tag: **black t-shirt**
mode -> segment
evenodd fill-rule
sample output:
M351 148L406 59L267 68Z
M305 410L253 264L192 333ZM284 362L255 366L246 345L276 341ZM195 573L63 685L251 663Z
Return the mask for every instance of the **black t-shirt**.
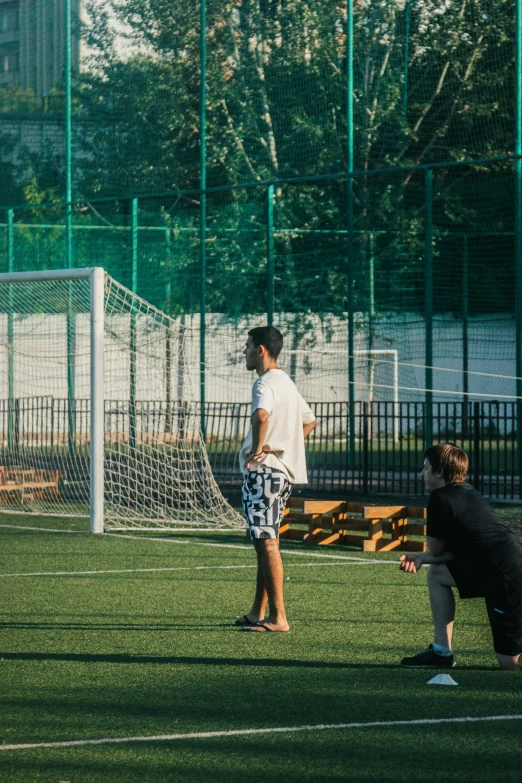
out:
M482 565L493 578L496 574L503 580L513 579L522 572L522 542L515 532L497 516L490 505L475 488L466 483L453 483L433 491L430 496L427 509L427 535L444 541L447 548L458 559L471 559L478 565Z

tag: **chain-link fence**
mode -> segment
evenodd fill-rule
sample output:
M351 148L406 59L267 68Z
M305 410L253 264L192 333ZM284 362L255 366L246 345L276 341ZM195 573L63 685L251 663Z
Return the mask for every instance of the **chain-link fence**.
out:
M514 404L517 471L521 466L522 331L522 130L521 0L474 0L459 4L444 0L398 0L388 3L258 0L203 0L194 6L174 0L64 0L54 4L46 33L30 25L39 4L18 0L18 16L6 16L11 48L19 38L21 60L7 59L0 85L0 266L3 271L102 265L116 279L191 328L185 365L202 402L202 426L207 429L206 403L243 403L249 399L251 379L242 366L241 350L248 327L268 322L280 326L286 336L282 363L308 398L319 404L346 403L349 462L358 450L355 404L416 402L424 404L426 443L436 436L432 404L498 401ZM51 66L30 57L31 36L40 35L39 53L51 32L56 43Z

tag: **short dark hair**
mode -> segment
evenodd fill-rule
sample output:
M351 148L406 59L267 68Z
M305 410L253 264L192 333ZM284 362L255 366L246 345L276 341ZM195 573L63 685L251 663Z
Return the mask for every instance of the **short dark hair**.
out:
M270 356L275 360L278 358L283 346L283 335L278 329L272 326L264 326L262 327L256 327L250 330L248 334L252 339L253 344L257 347L264 346Z
M433 472L441 476L447 484L465 481L468 469L468 458L464 450L452 444L445 442L429 447L424 454L424 458L430 462Z

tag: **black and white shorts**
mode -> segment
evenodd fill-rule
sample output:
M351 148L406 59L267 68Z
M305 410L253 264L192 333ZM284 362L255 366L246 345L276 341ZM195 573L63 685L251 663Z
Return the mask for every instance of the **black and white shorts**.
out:
M279 533L279 526L283 517L287 499L291 492L292 486L286 474L279 470L265 466L253 471L245 471L242 488L242 499L245 517L247 522L251 539L258 539L277 538Z

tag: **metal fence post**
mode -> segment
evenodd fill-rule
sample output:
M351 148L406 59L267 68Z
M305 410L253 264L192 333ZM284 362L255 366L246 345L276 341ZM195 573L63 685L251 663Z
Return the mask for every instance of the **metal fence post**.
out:
M349 464L354 470L355 466L355 378L354 355L354 272L354 209L353 186L354 154L353 90L354 85L353 52L354 33L353 28L353 0L347 0L347 26L346 53L347 71L346 75L347 97L346 119L347 125L347 285L348 352L349 445Z
M364 400L363 405L363 481L363 493L368 495L369 485L369 435L370 413L370 403Z
M172 395L171 391L172 375L172 357L171 334L171 326L169 320L167 323L165 346L165 398L166 402L165 415L165 435L172 433ZM171 283L169 280L166 287L166 313L170 317L171 309Z
M268 326L273 326L274 310L274 216L274 185L270 184L267 188L267 282L267 322Z
M206 0L200 0L200 233L199 240L200 262L200 409L201 431L205 441L206 435L205 385L206 357L205 353L206 335L206 243L207 221L206 196L206 104L207 82L206 21Z
M131 289L134 294L137 294L138 290L138 198L133 198L131 201L131 262L132 268Z
M481 434L480 429L480 403L475 400L473 407L473 485L478 491L480 488L480 438Z
M17 462L19 458L20 442L20 399L15 399L14 404L14 441L13 446L14 458Z
M411 17L411 0L406 0L405 12L405 39L404 52L403 75L403 90L402 103L404 134L407 138L408 118L408 104L409 76L409 49L410 39Z
M136 447L136 353L137 349L136 340L136 318L135 309L133 304L130 321L130 345L129 412L129 445L130 451L134 451ZM131 201L131 266L132 270L131 289L134 294L137 294L138 284L138 199L134 197Z
M522 476L522 156L522 0L516 0L515 33L515 50L516 54L515 71L515 211L515 318L516 340L516 365L517 425L517 462L518 474Z
M11 458L13 450L15 422L15 396L14 373L14 295L13 286L10 284L8 288L8 453ZM8 273L14 272L14 221L13 210L9 209L7 213L7 241Z
M463 277L462 281L463 287L463 299L462 307L463 329L462 333L463 347L463 390L464 394L463 401L463 411L462 422L463 438L467 438L468 426L468 420L467 411L469 391L469 297L469 282L468 245L468 237L466 233L463 239Z
M433 173L432 169L426 169L425 174L425 301L424 305L425 317L425 428L425 448L431 447L433 438Z
M65 151L65 245L66 265L68 269L74 268L74 259L72 215L72 77L71 70L72 66L71 45L72 28L71 21L71 0L65 0L64 15L64 37L65 47L64 70L65 96L65 132L64 137ZM70 455L75 453L76 416L75 405L75 328L74 305L74 285L72 281L68 285L67 338L67 372L68 394L68 443Z

